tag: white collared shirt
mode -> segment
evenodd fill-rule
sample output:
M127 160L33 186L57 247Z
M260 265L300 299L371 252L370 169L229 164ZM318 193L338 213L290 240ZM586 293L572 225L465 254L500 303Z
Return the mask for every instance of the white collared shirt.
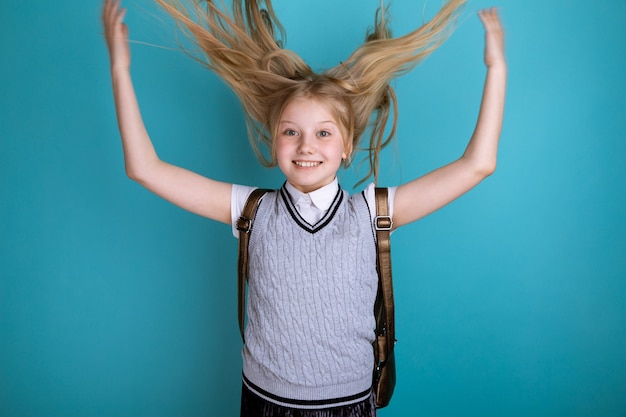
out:
M323 187L309 193L304 193L298 190L287 181L285 187L289 194L300 215L305 220L312 225L316 224L327 212L335 197L339 187L336 177L333 182Z
M310 193L303 193L287 182L285 187L303 219L312 225L318 222L327 212L334 199L339 187L336 177L333 182ZM248 197L252 191L259 187L252 187L233 184L231 199L231 222L233 235L238 238L239 233L236 227L236 223L242 212ZM370 183L364 191L366 200L370 209L370 214L373 222L376 215L375 206L375 202L374 183ZM388 196L390 216L393 217L393 210L396 187L389 187L389 196Z

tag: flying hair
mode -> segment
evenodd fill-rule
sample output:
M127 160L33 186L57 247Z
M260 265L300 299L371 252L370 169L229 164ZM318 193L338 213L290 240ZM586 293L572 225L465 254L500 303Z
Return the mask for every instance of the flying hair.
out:
M193 56L223 79L232 89L241 101L245 114L249 140L260 162L266 166L276 166L273 140L282 111L291 100L301 97L316 99L327 105L341 125L347 154L361 149L366 151L369 170L359 183L373 176L376 182L378 178L380 152L395 136L398 116L396 95L390 83L395 78L408 72L446 40L452 31L460 8L467 0L447 0L432 19L406 35L393 38L388 25L389 12L382 0L376 12L374 26L366 34L366 40L345 60L324 72L316 73L294 52L284 48L286 38L284 29L275 15L271 0L233 0L230 11L223 0L156 0L174 19L180 28L202 51L202 57Z

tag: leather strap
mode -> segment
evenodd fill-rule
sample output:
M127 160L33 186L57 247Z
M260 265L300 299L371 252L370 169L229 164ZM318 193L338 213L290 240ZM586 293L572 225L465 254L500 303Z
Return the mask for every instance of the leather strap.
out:
M245 343L244 331L245 319L245 300L246 286L248 278L248 245L250 233L252 229L253 220L262 197L271 190L265 189L254 189L248 198L245 205L241 216L237 221L236 226L239 232L238 274L238 318L240 331L242 339Z
M374 222L377 240L377 266L379 277L379 288L375 305L376 323L377 323L376 334L380 336L385 336L387 343L384 344L386 352L378 352L379 361L384 363L390 356L395 344L394 298L393 293L391 261L390 244L390 234L393 223L388 211L388 188L375 188L376 208L377 215Z

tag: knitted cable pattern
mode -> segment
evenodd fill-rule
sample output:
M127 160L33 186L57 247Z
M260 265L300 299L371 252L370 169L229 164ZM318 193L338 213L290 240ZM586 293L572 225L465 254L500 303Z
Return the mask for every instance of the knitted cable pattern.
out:
M373 358L372 349L375 324L373 314L373 306L377 290L376 255L369 210L362 194L351 196L341 189L327 215L314 226L300 220L286 193L275 192L265 195L256 216L249 244L250 273L248 311L248 322L244 352L244 374L252 383L277 396L299 400L321 400L350 396L367 389L371 383Z

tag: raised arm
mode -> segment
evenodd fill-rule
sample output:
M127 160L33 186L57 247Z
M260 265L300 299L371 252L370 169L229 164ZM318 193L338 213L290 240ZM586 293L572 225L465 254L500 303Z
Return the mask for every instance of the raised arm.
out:
M127 27L123 22L126 9L120 9L120 0L105 0L102 16L110 60L111 74L118 124L123 146L126 172L128 176L156 194L185 209L200 215L226 223L231 223L230 202L232 185L210 179L160 160L154 148L143 122L130 75L130 52Z
M485 30L485 62L487 72L479 115L475 129L463 155L457 160L408 183L398 187L394 202L394 228L419 219L437 210L470 190L495 170L498 144L502 126L504 106L507 69L504 54L504 36L496 8L481 10L479 15Z

